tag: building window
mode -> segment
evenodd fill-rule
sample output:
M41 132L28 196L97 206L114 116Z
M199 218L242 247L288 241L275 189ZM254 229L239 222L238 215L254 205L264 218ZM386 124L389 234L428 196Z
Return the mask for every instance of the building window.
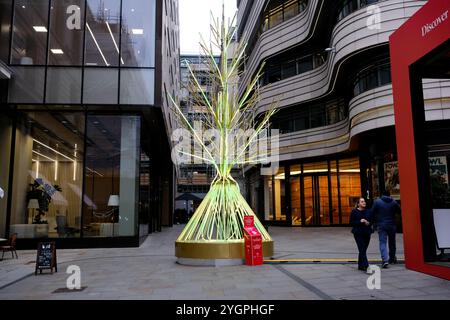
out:
M124 61L124 66L129 67L155 67L155 39L156 17L156 0L150 0L143 1L139 0L128 0L122 2L122 20L121 41L122 57Z
M11 64L34 65L44 65L46 61L47 40L48 28L48 22L49 0L16 0L14 8L14 21L11 58Z
M140 118L136 116L118 116L88 115L87 126L87 138L90 142L86 149L85 204L83 210L83 219L86 237L104 237L133 236L137 235L139 184L140 134Z
M120 0L87 0L86 18L85 51L85 66L117 66L124 63L123 59L119 59L120 29Z
M354 84L353 95L356 96L365 92L391 83L391 71L389 62L381 62L366 68L362 71L357 74Z
M113 68L109 69L105 68L86 68L84 72L83 103L86 104L118 104L118 82L119 72L117 68Z
M13 9L12 6L12 0L0 0L0 60L3 60L4 63L8 62L10 43L10 34L11 14Z
M155 79L154 70L152 69L126 69L122 68L120 72L120 104L129 104L154 105L154 93L155 87L154 83Z
M290 108L281 109L272 119L272 127L275 129L279 129L281 134L283 134L305 130L334 124L344 120L346 116L346 105L344 99L335 99L329 101L312 105L303 106L303 105L288 107Z
M59 113L25 112L19 114L18 128L16 134L16 158L14 170L14 190L12 196L12 204L10 233L17 233L19 238L56 238L79 237L81 229L82 184L84 137L84 115L80 113Z
M8 101L12 103L43 103L44 95L45 73L45 67L13 67L12 69L14 76L9 82L9 93Z
M48 52L48 65L81 65L83 57L83 34L85 7L85 1L79 0L51 0L50 21L50 32Z
M381 0L343 0L337 17L338 21L342 20L343 19L352 13L366 6L379 2Z
M47 71L47 82L45 103L76 104L81 104L81 74L82 76L81 68L72 68L50 67ZM59 88L56 91L55 88Z
M0 118L0 146L1 150L0 155L0 168L3 168L0 171L0 187L4 192L3 199L0 199L0 237L5 238L6 224L7 202L9 190L9 186L10 164L11 148L12 128L12 122L8 116L2 115Z
M260 33L265 31L278 25L285 21L289 20L305 10L307 6L308 2L307 0L286 0L284 1L274 1L270 3L267 10L264 14L262 19L263 23L262 24Z
M266 68L265 75L262 81L263 85L265 85L289 78L312 70L319 67L325 63L326 59L326 55L323 53L316 53L298 58L275 58L271 60L275 62L273 62L268 64Z

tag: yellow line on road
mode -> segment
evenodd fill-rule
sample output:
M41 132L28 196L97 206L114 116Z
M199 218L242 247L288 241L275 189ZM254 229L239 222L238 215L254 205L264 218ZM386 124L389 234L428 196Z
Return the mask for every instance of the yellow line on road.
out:
M264 260L264 263L322 263L320 262L329 263L347 263L351 262L356 264L358 260L349 258L350 259L342 258L303 258L301 259L282 259ZM369 262L376 263L380 263L383 261L380 259L369 259ZM402 263L404 261L402 260L398 260L398 263Z

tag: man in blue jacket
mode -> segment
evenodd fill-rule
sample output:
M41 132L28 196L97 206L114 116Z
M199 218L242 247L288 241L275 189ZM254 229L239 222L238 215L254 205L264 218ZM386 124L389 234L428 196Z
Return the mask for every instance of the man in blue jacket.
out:
M390 262L392 264L397 262L396 255L396 221L395 216L401 212L399 204L391 197L389 191L384 191L381 198L376 200L372 209L372 219L376 225L379 236L380 251L382 260L382 267L387 268ZM387 248L387 241L389 244L389 254Z

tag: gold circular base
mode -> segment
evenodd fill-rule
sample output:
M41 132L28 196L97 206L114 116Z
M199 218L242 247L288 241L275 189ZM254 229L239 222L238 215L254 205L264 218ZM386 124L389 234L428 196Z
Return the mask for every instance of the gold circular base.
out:
M175 256L179 258L198 259L245 259L245 255L244 240L226 241L175 241ZM263 257L269 257L273 256L273 241L263 241Z

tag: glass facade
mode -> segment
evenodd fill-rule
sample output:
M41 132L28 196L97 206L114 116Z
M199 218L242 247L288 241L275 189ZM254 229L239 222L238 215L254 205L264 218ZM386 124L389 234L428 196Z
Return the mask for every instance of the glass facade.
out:
M281 167L275 175L264 178L264 204L265 220L279 222L286 225L299 226L314 226L347 225L349 221L350 212L354 208L354 204L361 195L362 191L359 158L350 158L348 159L331 160L319 162L289 165Z
M268 6L263 16L263 20L262 31L263 32L276 26L283 22L288 20L294 17L305 10L307 6L308 2L307 0L282 0L280 1L271 1Z
M262 79L262 84L266 85L280 81L312 70L321 66L326 62L328 56L326 52L322 52L303 56L298 58L294 58L290 57L285 59L277 57L273 62L269 62L265 69L264 76Z
M13 30L10 57L10 65L16 75L9 85L9 103L68 104L95 104L154 105L155 77L156 1L130 0L16 0L14 6ZM52 90L57 83L61 90Z
M11 150L12 126L12 122L10 118L2 115L0 118L0 169L0 188L1 188L0 192L3 196L0 195L0 237L5 238L6 222L7 203L9 191L9 182L10 162Z
M88 117L87 124L87 134L90 144L86 149L85 194L86 199L90 199L83 208L83 223L86 227L85 237L133 236L137 234L137 229L139 189L139 170L140 144L139 140L140 130L140 118L135 116L115 116L93 115Z
M285 134L334 124L339 122L345 119L347 114L345 100L343 99L336 99L325 102L309 105L303 105L293 106L282 109L273 116L271 124L272 128L279 129L281 134Z
M163 223L170 225L170 205L160 203L163 195L170 198L171 166L168 147L160 142L153 142L147 136L165 135L160 118L160 109L151 108L155 101L156 0L0 0L0 59L6 62L14 75L6 84L8 94L0 121L0 141L2 145L0 157L0 187L5 196L0 199L0 238L16 233L24 246L33 247L36 239L54 239L59 243L68 243L73 246L125 242L134 245L150 232L160 230ZM138 109L128 112L118 107L124 105L139 105ZM14 110L15 118L8 118L6 108ZM112 239L92 242L93 238ZM150 110L143 115L141 107ZM128 239L115 242L115 238Z
M0 58L3 62L7 62L9 56L10 28L12 8L12 0L0 0Z
M15 173L13 182L10 233L17 233L19 238L72 237L80 237L81 231L82 194L82 183L85 117L83 113L67 113L21 112L17 126L14 169Z
M16 141L10 229L10 233L17 233L19 238L54 238L129 237L138 236L140 171L141 135L141 117L134 115L105 115L81 112L24 112L20 113L15 137ZM0 160L7 168L10 161L6 151ZM2 132L1 139L11 139L11 133ZM0 176L2 184L6 177Z

